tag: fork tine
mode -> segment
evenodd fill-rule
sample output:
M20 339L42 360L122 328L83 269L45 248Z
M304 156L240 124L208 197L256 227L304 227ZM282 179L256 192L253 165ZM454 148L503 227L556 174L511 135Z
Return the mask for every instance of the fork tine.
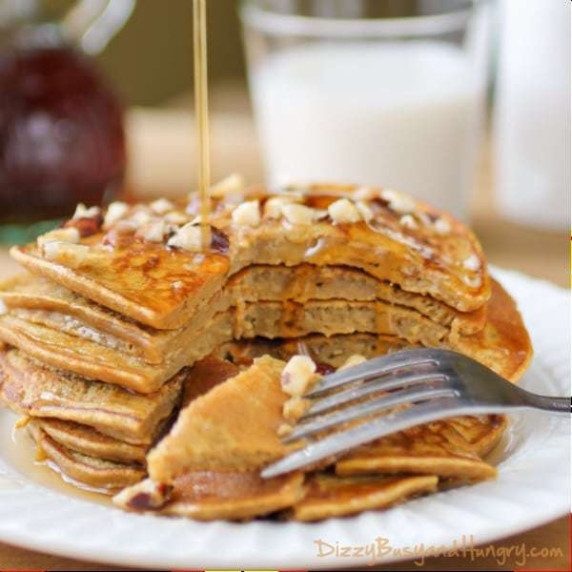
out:
M348 450L383 437L389 434L401 431L422 424L454 416L480 413L479 408L460 404L457 398L449 397L434 400L403 410L373 419L362 424L334 434L323 439L309 444L305 447L266 467L261 473L262 478L273 477L293 471L340 454ZM483 412L491 409L483 408Z
M316 385L307 395L307 397L316 397L335 388L340 388L345 385L358 381L389 374L395 370L405 367L417 367L423 365L438 365L438 354L432 349L424 348L422 349L406 350L379 357L324 377Z
M424 385L420 387L417 386L399 391L343 409L305 422L303 417L301 422L283 442L288 443L314 435L326 429L330 429L353 420L366 417L367 415L381 413L391 408L402 404L431 399L453 396L457 393L453 387L448 384L441 383L433 386Z
M328 396L321 399L317 399L306 412L304 417L312 416L317 414L324 413L347 403L367 396L376 393L409 386L413 386L430 382L443 382L448 380L447 376L442 372L428 372L420 374L414 374L393 376L388 379L385 377L375 378L367 382L340 392Z

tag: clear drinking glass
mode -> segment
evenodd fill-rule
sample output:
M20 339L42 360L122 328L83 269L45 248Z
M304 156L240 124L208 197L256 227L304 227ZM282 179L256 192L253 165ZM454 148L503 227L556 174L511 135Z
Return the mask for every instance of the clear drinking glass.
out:
M343 182L400 188L465 219L474 181L482 128L488 76L489 8L487 1L440 0L247 0L242 9L251 88L269 184L316 181Z

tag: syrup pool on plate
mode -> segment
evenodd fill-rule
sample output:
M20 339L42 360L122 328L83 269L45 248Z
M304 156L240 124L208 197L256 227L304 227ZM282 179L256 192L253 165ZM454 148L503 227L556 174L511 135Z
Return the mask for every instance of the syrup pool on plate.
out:
M45 461L38 461L36 446L25 427L15 429L15 423L19 417L3 409L0 413L0 450L2 458L15 472L34 484L66 495L107 505L111 503L111 496L105 492L90 488L74 481L60 472L55 466ZM3 477L0 473L0 489L8 489L18 486L11 477Z

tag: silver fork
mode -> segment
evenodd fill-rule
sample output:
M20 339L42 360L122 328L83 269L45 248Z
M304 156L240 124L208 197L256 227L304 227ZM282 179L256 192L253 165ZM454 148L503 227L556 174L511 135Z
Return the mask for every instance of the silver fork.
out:
M433 349L415 349L393 353L326 376L305 396L313 402L291 433L284 440L285 444L306 439L306 446L262 470L263 478L273 477L314 464L390 434L423 424L455 416L500 413L532 409L571 415L571 401L570 397L551 397L532 394L507 381L483 365L461 354L452 351ZM324 438L315 437L324 431L329 431ZM348 422L360 422L351 426L342 428ZM393 409L408 404L407 408Z

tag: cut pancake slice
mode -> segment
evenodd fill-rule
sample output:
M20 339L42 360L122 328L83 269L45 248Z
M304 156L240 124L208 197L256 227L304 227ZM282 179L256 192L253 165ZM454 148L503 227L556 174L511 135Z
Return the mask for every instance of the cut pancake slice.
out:
M94 428L106 435L134 444L151 444L155 439L163 422L171 415L180 402L183 384L187 374L186 370L177 375L158 391L149 395L141 395L126 391L116 386L84 379L69 373L44 366L24 356L20 351L7 348L0 349L0 401L13 410L26 416L71 421Z
M45 419L39 418L28 422L40 429L55 442L69 449L87 456L94 457L104 460L122 463L138 463L142 465L145 463L146 455L149 449L149 445L140 445L128 443L105 435L90 427L72 422L55 419Z
M439 479L435 476L380 476L348 477L342 478L327 474L318 473L311 476L306 487L307 491L303 499L296 503L288 514L292 519L302 521L316 521L328 518L353 515L368 510L375 510L386 509L421 495L436 492Z
M177 478L189 472L206 471L218 471L239 472L258 470L267 464L282 457L288 449L280 442L277 432L283 421L282 409L289 396L281 390L280 377L285 363L267 356L255 360L251 367L226 381L192 402L183 410L169 433L148 456L149 476L158 483L171 483Z
M107 489L112 492L137 483L147 476L145 470L140 464L126 464L107 461L97 458L84 455L74 451L58 443L50 437L38 426L30 423L29 430L36 443L41 454L60 471L73 480L97 489Z
M269 338L296 338L315 333L322 333L329 336L337 334L366 333L395 336L404 340L410 345L423 345L459 351L488 366L507 379L517 380L527 366L532 352L529 337L514 302L499 284L493 281L493 295L488 305L487 323L482 330L470 336L447 335L449 330L434 323L414 310L379 302L310 301L303 305L273 302L246 303L215 315L202 331L191 327L173 336L167 362L163 365L150 365L138 358L89 340L78 338L67 333L18 318L9 313L0 317L0 339L23 350L33 357L55 367L64 368L86 377L120 385L144 393L155 392L181 368L191 365L220 346L235 339L263 336Z
M134 232L142 216L160 225L167 224L168 213L159 216L150 205L137 205L126 211L124 219L102 229L100 220L87 221L94 230L83 234L79 244L43 237L39 244L51 244L47 249L34 245L13 248L12 255L24 267L133 320L160 329L176 329L187 324L200 308L235 274L252 265L295 266L308 263L318 266L344 266L360 269L384 283L397 285L404 291L430 297L462 312L469 312L483 308L490 296L490 284L482 251L474 234L450 217L395 191L371 190L367 196L359 196L358 189L332 186L326 187L315 186L295 195L272 195L256 189L245 191L239 203L249 202L258 211L257 224L242 223L236 200L216 199L210 223L213 227L214 250L199 252L189 244L191 232L187 229L173 242L155 243ZM169 224L175 234L198 207L192 202L178 207L180 226ZM133 227L130 239L115 240L127 221ZM296 203L290 217L292 204L273 209L270 205L277 200ZM85 219L68 221L80 230Z

